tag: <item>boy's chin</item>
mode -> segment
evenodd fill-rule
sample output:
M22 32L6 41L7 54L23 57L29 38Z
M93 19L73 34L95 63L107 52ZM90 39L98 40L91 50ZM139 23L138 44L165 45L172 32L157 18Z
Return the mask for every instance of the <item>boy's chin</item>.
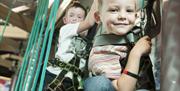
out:
M110 33L114 33L113 34L122 36L127 34L130 30L124 29L118 29L113 31Z

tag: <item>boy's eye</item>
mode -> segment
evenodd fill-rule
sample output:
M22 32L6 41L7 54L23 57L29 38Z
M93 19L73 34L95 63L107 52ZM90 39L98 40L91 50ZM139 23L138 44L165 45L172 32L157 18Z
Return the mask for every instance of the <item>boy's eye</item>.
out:
M136 10L132 9L128 9L125 11L130 12L134 12Z
M83 17L77 17L81 19Z
M120 10L116 9L110 9L107 11L112 12L118 12Z
M73 14L68 15L71 17L72 17L75 15Z

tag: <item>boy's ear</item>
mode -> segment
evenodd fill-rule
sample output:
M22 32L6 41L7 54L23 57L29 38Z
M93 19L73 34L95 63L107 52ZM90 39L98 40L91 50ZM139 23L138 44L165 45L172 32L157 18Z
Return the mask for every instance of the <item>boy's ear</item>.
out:
M95 12L94 15L95 20L98 25L101 21L100 18L100 13L99 12Z
M67 18L65 17L63 17L63 23L66 24L67 24Z
M136 13L135 16L136 20L137 19L140 17L139 14Z

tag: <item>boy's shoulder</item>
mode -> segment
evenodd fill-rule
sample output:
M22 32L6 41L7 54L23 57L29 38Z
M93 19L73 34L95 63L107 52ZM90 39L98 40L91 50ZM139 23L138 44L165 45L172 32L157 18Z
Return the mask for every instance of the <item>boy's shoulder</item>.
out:
M73 29L79 26L80 22L72 24L66 24L61 27L61 29Z
M62 26L60 30L60 33L64 35L65 34L76 34L79 26L79 23L74 23L76 24L67 24Z

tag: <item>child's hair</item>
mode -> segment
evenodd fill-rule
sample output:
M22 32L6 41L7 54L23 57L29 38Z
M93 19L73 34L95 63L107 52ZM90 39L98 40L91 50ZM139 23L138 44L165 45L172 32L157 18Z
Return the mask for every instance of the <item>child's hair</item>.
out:
M103 4L103 0L98 0L98 10L101 10Z
M85 14L86 17L87 13L87 12L84 6L79 3L81 2L75 1L73 2L66 8L65 13L66 14L69 9L73 7L78 8L82 8L80 9L84 10Z
M103 0L98 0L98 10L101 10L103 4ZM135 0L135 5L136 3L135 7L137 10L137 0Z

